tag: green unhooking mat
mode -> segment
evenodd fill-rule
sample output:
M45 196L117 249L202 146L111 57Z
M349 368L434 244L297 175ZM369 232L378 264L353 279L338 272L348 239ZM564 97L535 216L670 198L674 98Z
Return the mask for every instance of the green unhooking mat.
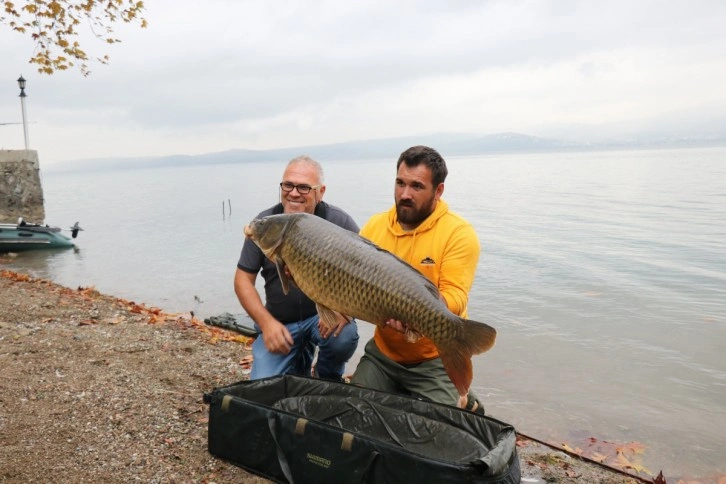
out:
M514 427L495 419L456 408L346 384L290 375L285 375L258 380L240 382L215 389L204 396L209 406L209 427L208 444L210 453L277 482L303 483L326 482L396 482L438 483L446 482L520 483L520 465L516 450Z

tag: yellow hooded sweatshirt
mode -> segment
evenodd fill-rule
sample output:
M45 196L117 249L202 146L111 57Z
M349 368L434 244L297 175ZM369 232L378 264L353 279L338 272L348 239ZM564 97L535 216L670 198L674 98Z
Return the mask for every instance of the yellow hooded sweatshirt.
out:
M473 283L480 252L479 240L471 224L458 215L449 211L447 203L439 198L434 212L415 229L411 231L404 231L398 222L395 205L390 210L372 216L360 231L360 235L401 258L418 270L437 286L449 309L459 316L466 317L468 295ZM438 351L430 339L424 337L413 343L407 342L404 334L387 327L383 328L376 326L374 340L381 352L396 362L403 364L413 364L439 357Z

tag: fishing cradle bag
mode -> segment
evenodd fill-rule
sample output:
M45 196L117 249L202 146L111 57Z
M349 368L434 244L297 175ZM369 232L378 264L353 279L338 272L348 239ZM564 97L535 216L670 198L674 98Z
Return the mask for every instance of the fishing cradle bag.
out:
M215 389L204 396L209 406L208 447L210 453L277 482L317 483L394 482L440 483L445 482L519 483L521 474L514 427L491 418L453 407L363 388L352 385L290 375L282 375L258 380L244 381Z

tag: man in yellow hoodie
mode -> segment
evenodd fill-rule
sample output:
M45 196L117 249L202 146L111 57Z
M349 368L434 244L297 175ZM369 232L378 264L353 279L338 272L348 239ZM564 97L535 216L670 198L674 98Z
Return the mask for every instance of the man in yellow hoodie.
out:
M424 146L414 146L403 152L398 159L394 193L395 205L390 210L372 216L360 231L361 235L406 261L432 281L438 288L442 299L451 311L466 318L468 295L473 283L480 250L479 240L471 224L458 215L450 211L446 202L441 199L448 170L445 161L436 150ZM369 341L352 378L351 383L389 392L406 394L441 403L477 410L479 403L470 391L468 402L461 398L446 372L436 347L430 339L423 337L415 342L407 342L404 325L400 321L390 320L385 327L376 327L373 339Z

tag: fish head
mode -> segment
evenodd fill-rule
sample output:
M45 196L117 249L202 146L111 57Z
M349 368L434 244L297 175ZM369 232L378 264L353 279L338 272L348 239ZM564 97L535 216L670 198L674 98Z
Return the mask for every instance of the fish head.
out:
M268 258L273 259L277 250L280 246L284 239L285 234L288 228L295 220L289 215L272 215L254 220L244 227L244 232L245 236L257 245Z

